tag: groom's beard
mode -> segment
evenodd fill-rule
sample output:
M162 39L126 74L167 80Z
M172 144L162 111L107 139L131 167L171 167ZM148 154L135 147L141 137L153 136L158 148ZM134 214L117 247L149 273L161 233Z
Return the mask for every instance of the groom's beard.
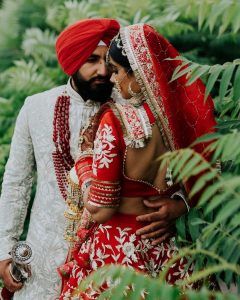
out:
M100 75L93 78L89 80L84 80L80 73L78 72L77 72L71 76L77 89L77 91L85 101L89 99L90 99L97 102L104 103L110 99L111 94L113 86L113 85L110 81L110 77L108 76L102 76Z

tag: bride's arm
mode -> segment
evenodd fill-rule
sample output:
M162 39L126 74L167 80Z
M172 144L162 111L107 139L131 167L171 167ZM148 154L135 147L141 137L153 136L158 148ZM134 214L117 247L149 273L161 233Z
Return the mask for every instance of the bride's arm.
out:
M99 223L103 223L110 219L117 210L120 202L121 181L122 169L122 159L121 141L119 135L121 135L121 130L120 125L117 120L112 111L109 111L105 113L100 122L94 143L94 149L92 167L92 173L91 184L87 189L84 196L85 203L84 205L91 214L94 220Z

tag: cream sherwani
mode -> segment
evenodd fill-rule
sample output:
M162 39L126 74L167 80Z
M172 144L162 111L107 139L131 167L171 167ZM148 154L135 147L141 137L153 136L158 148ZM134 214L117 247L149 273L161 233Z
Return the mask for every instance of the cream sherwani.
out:
M25 284L23 289L15 294L14 299L21 300L52 300L58 298L61 284L59 275L56 270L58 266L65 262L67 251L67 244L63 238L65 223L63 214L66 207L64 200L60 193L57 183L52 158L52 154L55 149L52 139L54 110L57 97L66 89L70 99L70 115L69 120L71 135L70 146L73 159L77 159L78 151L78 144L80 128L86 123L87 119L97 111L99 105L89 100L85 102L72 88L69 81L67 85L61 86L27 98L21 110L17 120L9 158L6 167L0 202L0 260L8 258L8 253L22 232L29 202L34 168L37 168L37 189L32 209L27 241L32 245L34 253L34 259L32 263L32 278Z

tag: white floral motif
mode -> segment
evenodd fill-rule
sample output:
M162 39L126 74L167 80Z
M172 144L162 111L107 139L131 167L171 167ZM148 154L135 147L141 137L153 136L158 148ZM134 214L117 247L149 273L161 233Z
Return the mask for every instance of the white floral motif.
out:
M97 168L109 168L109 164L113 162L113 157L117 156L117 154L115 153L111 153L112 149L116 148L115 147L112 142L116 140L112 132L113 131L111 126L107 124L104 124L104 125L101 129L97 131L96 137L94 143L94 147L93 168L93 174L97 176Z
M77 279L78 284L93 271L107 264L115 264L115 263L124 265L131 269L136 268L153 277L154 278L158 277L160 272L164 270L169 260L177 250L177 247L173 239L160 245L154 247L151 243L151 240L143 240L137 236L136 236L134 227L125 227L126 223L119 226L114 226L107 224L100 224L96 230L82 246L79 251L79 256L89 253L90 257L90 264L85 267L75 265L72 272L72 276ZM170 267L170 271L167 275L166 279L169 284L173 284L176 280L181 279L188 278L193 269L188 267L186 258L182 258L180 261L176 262ZM113 280L110 276L107 281L102 282L103 286L100 290L96 290L93 286L89 285L87 290L83 293L90 298L87 299L97 299L103 290L109 287L113 287L117 282ZM148 291L142 291L142 299L144 299ZM123 293L127 291L127 286ZM84 244L88 244L88 246L84 246ZM134 289L133 285L130 289ZM66 298L69 294L65 294ZM81 297L77 299L85 299Z
M125 242L127 243L123 244L123 252L126 256L131 258L134 254L135 249L134 244L130 242Z

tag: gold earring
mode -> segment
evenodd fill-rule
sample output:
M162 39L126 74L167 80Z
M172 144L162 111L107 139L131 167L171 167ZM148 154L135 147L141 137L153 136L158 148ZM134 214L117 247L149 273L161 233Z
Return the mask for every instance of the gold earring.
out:
M128 86L128 93L133 97L137 97L135 98L140 97L138 96L142 93L141 92L137 92L139 93L133 91L131 87L131 83L133 82L130 82Z
M133 82L130 82L128 86L128 92L131 97L129 100L130 104L136 107L140 106L143 102L144 101L142 92L141 91L139 92L134 92L131 87L131 83Z

